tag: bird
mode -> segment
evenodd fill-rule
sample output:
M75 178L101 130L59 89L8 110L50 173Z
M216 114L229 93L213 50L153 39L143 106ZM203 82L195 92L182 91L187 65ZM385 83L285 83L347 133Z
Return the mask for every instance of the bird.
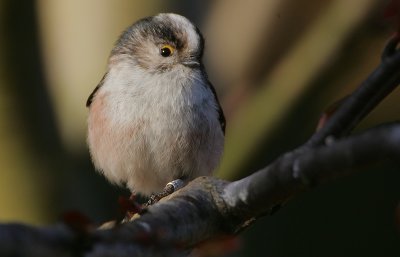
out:
M168 183L178 181L183 185L200 176L211 176L220 163L224 147L225 125L225 117L215 90L209 80L202 60L204 49L204 38L200 31L190 20L178 14L170 13L161 13L154 16L143 18L134 23L123 32L115 44L108 59L107 71L86 102L88 109L88 124L87 141L91 158L96 170L103 174L111 183L127 187L132 193L147 197L163 191Z

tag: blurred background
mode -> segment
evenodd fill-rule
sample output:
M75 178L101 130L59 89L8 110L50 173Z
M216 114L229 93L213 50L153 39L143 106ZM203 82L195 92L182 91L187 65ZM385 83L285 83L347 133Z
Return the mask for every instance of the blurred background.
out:
M226 154L216 176L231 180L240 178L264 166L281 154L301 144L314 132L320 115L329 105L349 93L379 64L381 50L395 29L384 18L384 10L389 1L375 0L333 0L203 1L166 0L136 1L77 0L61 1L46 0L28 1L0 0L0 222L21 222L40 225L58 222L64 212L77 210L99 223L114 218L118 212L118 195L128 196L129 192L110 184L93 169L86 145L86 99L104 74L108 56L118 35L133 22L140 18L162 12L175 12L186 16L198 25L206 40L205 63L211 80L216 88L227 118ZM400 179L399 166L393 163L366 167L363 172L314 189L293 199L275 215L261 219L239 237L240 245L230 256L400 256ZM381 123L399 119L400 107L400 91L396 89L356 130L361 130Z

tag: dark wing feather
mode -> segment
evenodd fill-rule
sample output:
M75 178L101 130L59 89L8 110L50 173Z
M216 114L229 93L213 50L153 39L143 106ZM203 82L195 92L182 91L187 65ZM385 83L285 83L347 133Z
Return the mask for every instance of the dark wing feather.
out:
M94 97L101 86L102 86L107 75L107 72L103 77L99 83L95 88L91 94L89 96L86 102L86 107L90 107L90 106L92 102Z
M218 98L216 92L215 88L214 87L211 83L212 82L208 81L208 84L214 96L215 100L217 104L219 117L219 121L221 126L221 128L225 136L225 134L226 122L224 114Z

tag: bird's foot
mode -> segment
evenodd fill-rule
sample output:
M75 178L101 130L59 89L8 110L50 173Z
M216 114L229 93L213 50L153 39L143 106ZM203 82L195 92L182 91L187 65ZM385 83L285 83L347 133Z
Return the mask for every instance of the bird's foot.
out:
M173 193L181 188L185 186L186 182L184 180L180 179L176 179L168 183L161 192L154 194L151 195L149 200L148 201L144 206L147 207L156 203L163 198Z

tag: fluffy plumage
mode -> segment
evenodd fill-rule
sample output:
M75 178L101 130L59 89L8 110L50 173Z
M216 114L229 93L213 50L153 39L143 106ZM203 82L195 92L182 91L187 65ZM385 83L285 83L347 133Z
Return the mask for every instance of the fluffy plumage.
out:
M179 178L189 180L202 175L210 175L217 166L223 152L225 120L214 90L208 79L201 60L204 47L204 40L198 29L187 18L174 14L161 14L140 20L127 29L121 36L111 53L107 72L100 83L89 97L87 104L89 108L88 127L88 144L95 167L113 183L124 184L133 192L147 195L161 191L168 182ZM172 53L168 56L161 55L160 49L165 48Z

